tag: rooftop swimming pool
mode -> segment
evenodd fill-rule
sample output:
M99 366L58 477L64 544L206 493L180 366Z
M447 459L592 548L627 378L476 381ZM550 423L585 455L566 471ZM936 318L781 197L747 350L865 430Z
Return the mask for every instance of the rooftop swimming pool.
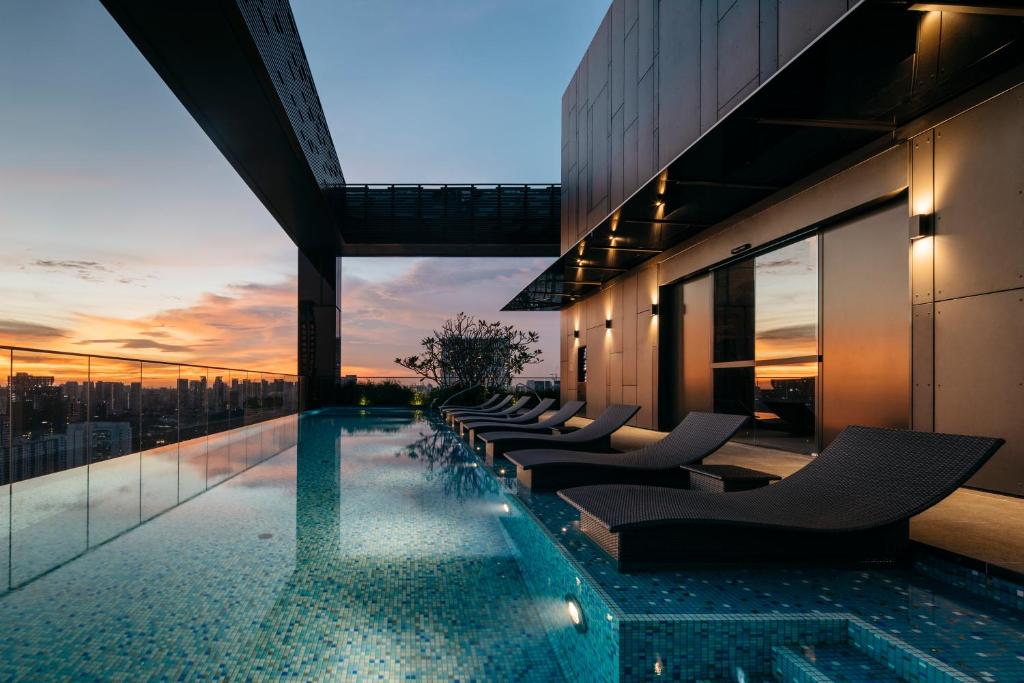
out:
M420 412L352 409L307 413L299 423L298 443L0 597L0 680L150 680L557 681L674 680L739 681L1024 680L1023 593L983 597L939 579L949 568L885 569L736 568L693 569L624 575L578 532L571 509L554 495L517 496L514 479L488 470L453 432Z

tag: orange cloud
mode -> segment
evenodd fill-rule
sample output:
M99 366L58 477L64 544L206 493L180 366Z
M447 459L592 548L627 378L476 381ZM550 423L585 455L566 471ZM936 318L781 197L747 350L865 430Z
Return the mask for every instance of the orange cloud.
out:
M0 343L56 350L121 356L151 360L222 366L269 372L292 373L296 372L296 279L292 277L282 282L270 284L248 283L229 285L223 293L205 293L192 305L161 310L149 315L131 319L82 313L72 314L70 324L63 328L29 321L0 320Z

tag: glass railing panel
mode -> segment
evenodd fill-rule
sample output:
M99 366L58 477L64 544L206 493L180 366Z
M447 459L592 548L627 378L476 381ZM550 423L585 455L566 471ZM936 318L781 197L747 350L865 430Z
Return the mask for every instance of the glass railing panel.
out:
M244 470L246 466L246 436L244 428L245 422L245 405L247 390L247 372L232 372L231 394L229 421L233 431L229 443L229 454L228 463L230 475L236 474Z
M10 496L11 492L9 466L11 399L9 388L9 381L12 376L11 367L12 354L10 350L0 348L0 592L8 590L10 573Z
M142 367L141 439L141 518L147 519L172 507L178 503L179 440L179 403L181 391L181 384L178 365L143 362Z
M206 490L207 484L208 425L207 404L209 393L209 373L206 369L189 366L181 366L179 372L179 432L181 440L179 444L179 501L185 500Z
M286 417L288 413L286 403L286 387L287 377L280 375L274 381L272 396L272 400L275 406L275 414L279 417L275 422L275 438L274 447L275 451L279 453L288 447L287 431L289 426L289 422Z
M212 486L224 480L231 474L230 458L232 434L228 431L232 428L231 412L232 382L232 373L226 370L209 369L213 379L208 390L209 428L207 486Z
M245 384L245 417L244 421L247 426L245 430L245 460L246 468L265 459L262 448L262 392L262 373L248 372Z
M13 351L10 372L10 419L11 439L8 451L8 470L11 476L10 501L10 585L16 586L84 552L88 546L87 530L88 512L87 432L89 361L88 357L36 352Z
M141 362L92 357L90 363L89 446L89 545L94 546L104 542L141 522L141 411L142 377Z

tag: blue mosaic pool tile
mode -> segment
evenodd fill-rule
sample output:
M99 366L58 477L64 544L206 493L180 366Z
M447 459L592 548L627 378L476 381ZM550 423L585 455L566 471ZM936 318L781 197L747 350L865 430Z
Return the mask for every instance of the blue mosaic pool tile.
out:
M806 655L806 650L810 649L813 653L814 648L787 646L775 646L773 650L773 664L772 669L775 680L781 683L833 683L833 679L815 665Z
M1024 612L1024 579L1017 576L1010 578L1009 572L986 566L979 568L969 565L965 562L958 562L934 552L925 552L920 554L913 567L916 571L996 602Z

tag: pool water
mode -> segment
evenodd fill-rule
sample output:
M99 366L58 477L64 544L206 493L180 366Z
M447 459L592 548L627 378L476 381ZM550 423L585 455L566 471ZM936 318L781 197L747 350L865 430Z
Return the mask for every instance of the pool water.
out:
M436 428L418 413L350 411L310 413L301 417L298 444L0 598L0 680L48 680L259 680L280 678L346 680L559 681L562 675L500 519L505 508L499 487L449 431Z
M68 538L79 555L0 596L0 680L206 680L491 681L616 683L622 681L929 681L1024 681L1024 585L996 600L954 587L921 558L912 568L787 566L680 567L625 575L578 530L578 513L555 495L518 492L514 472L502 461L492 473L451 429L419 412L381 409L332 409L302 415L296 445L259 462L290 439L278 442L214 487L134 527L153 487L132 485L147 456L109 461L123 485L107 485L99 502L68 502L66 478L35 484L36 495L19 494L33 509L34 526L20 525L18 562L10 562L11 573L24 576L40 557L69 557ZM81 532L110 539L81 552ZM572 625L567 605L576 605L583 625ZM108 536L111 519L121 520L119 535ZM133 514L117 516L110 511L127 505Z

